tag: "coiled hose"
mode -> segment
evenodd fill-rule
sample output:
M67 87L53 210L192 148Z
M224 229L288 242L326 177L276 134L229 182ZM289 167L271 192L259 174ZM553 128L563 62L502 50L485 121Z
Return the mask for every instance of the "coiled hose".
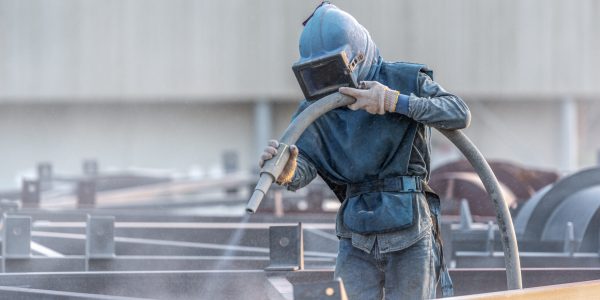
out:
M522 285L520 261L514 228L508 207L502 195L498 181L486 160L476 147L461 130L447 130L436 128L459 149L471 164L483 183L486 190L492 199L496 212L497 222L501 235L505 261L508 289L521 289ZM309 106L292 121L281 137L277 155L266 162L260 172L260 178L252 195L246 206L246 213L254 213L273 182L279 177L289 158L288 146L294 144L310 124L328 111L354 103L356 99L339 93L335 93L320 99Z

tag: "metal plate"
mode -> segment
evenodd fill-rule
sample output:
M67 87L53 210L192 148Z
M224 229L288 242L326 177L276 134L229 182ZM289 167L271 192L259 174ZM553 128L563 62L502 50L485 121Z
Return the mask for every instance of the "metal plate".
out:
M304 252L302 230L302 226L300 222L297 226L272 226L269 230L269 246L270 264L267 270L298 270L304 268Z
M86 231L86 256L91 259L113 258L115 255L114 223L115 218L111 216L88 216Z
M3 239L2 246L2 254L4 259L19 258L29 258L31 253L31 217L25 216L20 216L4 215L2 235Z

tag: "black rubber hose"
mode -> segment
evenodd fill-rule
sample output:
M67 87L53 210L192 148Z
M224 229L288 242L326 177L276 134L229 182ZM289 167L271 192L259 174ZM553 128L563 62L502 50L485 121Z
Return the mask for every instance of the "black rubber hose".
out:
M459 149L471 164L483 183L494 204L498 224L502 239L507 276L507 283L508 289L521 289L522 285L520 261L514 228L508 207L501 193L499 182L485 159L473 143L459 130L451 130L437 129ZM316 101L307 108L292 121L281 137L277 155L266 163L261 170L260 179L251 198L248 202L246 209L247 213L254 213L273 182L281 173L289 157L288 146L294 144L310 124L327 112L336 108L346 106L355 102L354 98L337 93L333 93Z

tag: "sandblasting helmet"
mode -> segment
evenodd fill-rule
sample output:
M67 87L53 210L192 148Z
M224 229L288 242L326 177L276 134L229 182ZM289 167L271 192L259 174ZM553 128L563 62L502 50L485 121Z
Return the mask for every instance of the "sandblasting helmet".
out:
M337 91L340 86L358 87L358 82L370 79L374 72L374 67L379 57L378 51L367 30L354 19L351 15L328 3L322 3L314 12L312 16L307 20L299 41L300 58L292 68L306 98L310 100L314 100Z

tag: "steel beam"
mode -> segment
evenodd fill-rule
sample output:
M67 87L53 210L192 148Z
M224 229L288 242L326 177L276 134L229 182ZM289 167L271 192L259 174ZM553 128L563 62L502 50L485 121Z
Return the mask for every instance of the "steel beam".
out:
M546 252L519 252L523 267L532 268L600 268L600 256L596 253L575 253L571 255L570 253L554 252L550 253ZM503 256L501 252L494 252L491 256L489 252L480 252L458 251L454 257L456 268L500 268L504 266L503 260Z
M45 300L87 300L147 300L150 298L125 297L104 295L84 293L67 292L51 290L35 289L20 287L16 287L0 286L0 298L5 299L34 300L44 299Z
M281 295L268 281L267 274L261 270L240 270L236 271L180 271L158 272L147 271L137 272L93 272L59 273L0 274L0 281L5 286L21 287L26 286L32 289L51 290L64 292L85 293L91 294L160 299L194 300L207 298L223 300L236 299L265 299L284 300Z
M75 255L62 257L53 257L33 256L27 259L9 259L6 263L6 273L57 272L81 272L86 270L93 271L167 271L179 270L183 271L196 270L231 270L264 269L268 267L270 263L269 256L171 256L151 255L129 256L117 256L112 259L97 259L88 261L84 255ZM305 269L331 268L335 262L335 258L305 257ZM86 262L90 262L87 269Z

